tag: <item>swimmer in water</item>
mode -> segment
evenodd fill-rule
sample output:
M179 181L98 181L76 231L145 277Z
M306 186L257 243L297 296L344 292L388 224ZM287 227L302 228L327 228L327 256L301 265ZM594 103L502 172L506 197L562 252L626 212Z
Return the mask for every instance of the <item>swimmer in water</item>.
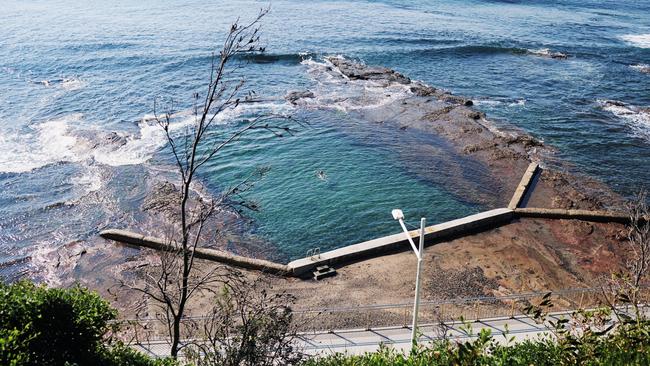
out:
M320 180L327 181L327 176L323 170L320 170L316 172L316 175Z

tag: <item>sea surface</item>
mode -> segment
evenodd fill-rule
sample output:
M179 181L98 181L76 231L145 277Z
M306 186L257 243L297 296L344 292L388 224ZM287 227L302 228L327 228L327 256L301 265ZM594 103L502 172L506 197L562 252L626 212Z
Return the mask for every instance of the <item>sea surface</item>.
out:
M422 179L408 168L426 162L409 160L408 147L394 140L390 131L359 121L343 102L306 109L293 107L282 98L290 90L316 89L344 102L346 89L331 85L316 76L325 56L342 55L368 64L389 66L412 78L472 98L496 125L523 130L557 149L556 159L570 163L575 171L601 180L622 196L631 196L650 180L650 2L629 0L495 1L463 0L413 1L277 1L272 2L271 13L262 20L262 39L267 52L251 58L239 74L264 102L243 106L220 117L219 126L225 131L245 119L269 112L294 114L309 123L291 137L271 138L255 135L231 146L200 173L200 182L215 195L261 166L272 169L246 196L260 204L259 212L247 212L249 233L270 243L273 259L287 260L303 256L311 247L327 250L400 231L390 214L392 208L403 208L409 222L416 225L423 216L433 223L460 217L489 208L452 190L452 182ZM0 275L7 278L34 276L47 280L52 254L73 243L95 242L100 229L114 227L135 229L144 222L141 205L153 178L174 175L163 132L150 119L156 97L173 98L180 113L191 109L192 93L204 91L213 50L219 46L232 20L249 20L268 3L257 1L164 0L116 1L2 1L0 15ZM549 57L556 52L569 56L565 59ZM233 250L246 245L246 241L233 243ZM116 135L122 143L110 143Z

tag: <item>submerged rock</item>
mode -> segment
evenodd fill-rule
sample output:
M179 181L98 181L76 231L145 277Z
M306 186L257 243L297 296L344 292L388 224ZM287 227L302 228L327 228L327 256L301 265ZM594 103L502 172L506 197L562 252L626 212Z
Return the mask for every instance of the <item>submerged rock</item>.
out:
M121 135L114 131L105 136L105 141L108 143L117 147L119 147L124 146L127 142L127 140L125 136Z
M548 49L541 49L539 50L535 50L529 51L530 54L542 57L550 58L555 59L568 59L569 56L567 54L560 52L554 52Z
M174 216L178 209L181 199L181 193L178 187L172 183L167 181L163 181L155 184L150 192L145 199L142 206L143 211L152 211L162 213L171 217Z
M286 100L295 105L297 101L301 99L308 98L313 98L315 97L314 93L308 90L304 91L292 91L286 94L285 97Z
M636 65L631 65L632 68L642 73L649 74L650 74L650 65L644 64L640 64Z

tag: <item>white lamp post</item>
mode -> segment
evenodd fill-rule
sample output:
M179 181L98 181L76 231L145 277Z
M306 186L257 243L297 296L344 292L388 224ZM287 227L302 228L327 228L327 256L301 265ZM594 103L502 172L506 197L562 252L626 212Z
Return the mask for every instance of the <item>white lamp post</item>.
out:
M411 339L413 344L417 344L417 329L419 308L420 296L420 289L421 265L423 257L424 241L426 221L426 218L421 218L421 223L419 241L419 248L416 247L409 232L406 227L404 221L404 213L399 209L392 210L392 215L395 220L398 220L417 258L416 286L415 291L415 296L413 312L412 329Z

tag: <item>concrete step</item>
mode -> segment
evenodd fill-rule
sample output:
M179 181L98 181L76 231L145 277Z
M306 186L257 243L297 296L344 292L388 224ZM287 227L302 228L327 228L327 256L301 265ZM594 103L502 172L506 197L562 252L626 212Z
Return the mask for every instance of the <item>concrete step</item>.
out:
M314 272L313 270L314 280L318 280L336 275L336 270L326 265L322 266L319 266Z

